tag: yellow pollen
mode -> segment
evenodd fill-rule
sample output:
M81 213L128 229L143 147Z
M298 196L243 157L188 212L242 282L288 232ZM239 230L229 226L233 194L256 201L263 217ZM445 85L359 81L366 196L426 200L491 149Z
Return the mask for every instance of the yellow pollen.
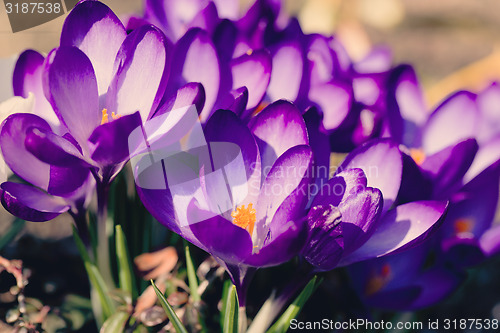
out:
M472 230L474 225L474 221L470 219L462 218L458 218L454 223L455 234L470 233Z
M421 148L411 148L410 151L410 155L413 159L417 165L420 165L425 161L426 157L426 156L424 152Z
M374 294L380 290L388 283L391 278L391 268L389 264L385 264L381 269L380 273L378 274L374 274L369 280L366 286L365 291L366 295L369 296Z
M253 54L253 50L252 49L248 49L250 50L247 50L246 54L250 56L251 55Z
M244 205L237 207L236 211L232 211L231 215L233 218L233 223L238 226L248 231L251 236L253 232L254 226L256 219L256 210L252 208L252 203L250 203L246 209Z
M107 109L105 107L102 111L102 114L101 125L109 122L109 118ZM116 115L113 111L111 114L112 120L115 120L120 118L122 116L118 115Z

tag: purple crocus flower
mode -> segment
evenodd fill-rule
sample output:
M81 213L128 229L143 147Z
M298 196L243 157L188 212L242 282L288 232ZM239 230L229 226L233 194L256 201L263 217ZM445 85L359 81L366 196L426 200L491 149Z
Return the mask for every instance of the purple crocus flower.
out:
M314 200L307 218L309 234L308 241L302 253L309 262L318 270L330 270L338 266L345 266L361 261L386 255L395 251L414 246L428 237L436 227L447 206L447 202L437 201L415 201L393 207L400 189L403 162L401 153L396 143L387 139L370 141L361 146L348 155L339 168L340 172L326 183Z
M406 146L404 158L403 184L398 197L399 203L418 198L423 199L441 198L450 200L448 212L439 231L419 249L362 263L352 268L353 284L360 295L369 305L386 308L413 309L428 306L439 301L456 290L465 275L464 268L476 264L498 252L499 244L494 218L498 200L499 165L496 123L492 111L495 107L496 87L495 83L478 95L464 91L452 94L431 113L427 114L415 74L410 66L403 66L395 69L390 96L390 133ZM432 265L427 264L430 257L434 258ZM389 295L400 295L391 299Z
M81 1L66 19L61 36L61 46L49 53L46 59L34 51L25 52L20 58L16 67L14 79L14 92L24 97L29 91L36 95L34 114L14 114L4 122L0 136L0 142L5 159L12 171L45 192L29 188L25 185L4 183L2 187L5 207L15 214L19 206L32 204L24 202L29 196L35 203L40 196L40 203L47 203L46 194L66 197L75 196L74 192L87 184L87 178L91 172L99 186L105 188L128 159L128 134L154 113L158 106L166 84L168 54L166 40L162 33L152 26L144 26L127 35L123 26L114 13L105 5L97 1ZM45 216L30 218L36 220L52 218L63 210L55 202L53 207L48 206L43 209ZM44 90L47 100L42 96Z
M163 180L168 186L162 189L147 189L138 184L137 189L143 203L153 216L170 229L211 254L227 269L238 290L241 304L245 305L245 295L253 268L276 265L287 261L299 252L305 240L304 223L305 208L308 201L307 189L312 180L312 152L309 146L305 123L298 109L287 101L277 101L263 110L248 128L232 111L218 110L209 119L203 131L212 157L197 157L200 162L191 167L194 173L188 178L185 174L182 179L195 181L200 194L184 195L188 190L174 192L172 180L167 177ZM241 163L227 163L235 159L230 149L216 149L221 142L237 147L242 157ZM188 211L180 212L175 210L176 200L184 200ZM167 170L170 162L166 159L162 162Z

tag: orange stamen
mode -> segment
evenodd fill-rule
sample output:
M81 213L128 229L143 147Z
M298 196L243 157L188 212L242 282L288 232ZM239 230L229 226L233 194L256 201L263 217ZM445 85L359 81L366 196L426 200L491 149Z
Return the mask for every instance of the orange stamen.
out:
M421 148L411 148L410 151L410 155L413 159L417 165L420 165L425 161L426 157L426 156L424 152Z
M470 219L464 218L458 218L454 223L455 234L470 233L472 230L474 225L474 221Z
M109 119L108 118L107 110L105 107L102 111L102 114L101 125L107 123L108 123Z
M365 290L366 295L369 296L374 294L380 290L388 283L391 278L391 268L389 264L385 264L381 269L380 273L378 274L373 274L371 278L369 279L367 284Z
M251 236L253 232L254 226L256 219L256 210L252 208L252 203L250 203L246 209L244 205L237 207L236 211L232 211L231 215L233 218L233 223L238 226L248 231Z

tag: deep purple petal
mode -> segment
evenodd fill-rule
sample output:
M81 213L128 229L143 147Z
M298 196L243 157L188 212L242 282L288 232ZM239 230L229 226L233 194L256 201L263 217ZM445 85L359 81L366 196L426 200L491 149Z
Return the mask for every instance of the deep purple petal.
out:
M115 14L104 4L98 1L83 1L76 6L71 11L65 21L61 34L60 46L72 46L77 47L85 53L90 60L94 68L98 86L99 95L103 95L107 90L112 78L114 64L116 55L122 43L126 37L126 32L124 26Z
M308 193L310 183L312 179L311 170L313 159L312 152L309 146L302 145L293 147L288 150L279 157L274 164L263 182L256 207L256 219L254 236L260 244L256 245L262 245L268 235L269 228L276 233L270 237L276 237L279 232L281 227L286 225L288 221L296 219L309 200Z
M433 181L433 198L438 199L447 198L450 193L456 189L457 185L460 185L463 177L471 165L478 149L477 143L475 139L468 139L457 144L446 148L426 158L421 166L430 176Z
M465 175L463 179L465 183L469 181L478 175L488 167L493 164L500 159L500 135L497 135L495 138L485 143L481 144L470 167Z
M129 156L129 152L128 139L131 132L140 126L142 122L139 112L135 112L134 114L124 116L112 121L99 126L94 130L89 139L91 159L103 166L112 166L127 160Z
M248 90L248 103L247 108L250 109L256 107L260 102L265 94L269 84L271 76L271 67L272 65L271 58L268 52L264 50L258 50L235 59L231 63L231 67L233 82L232 88L235 89L245 86Z
M70 206L65 201L60 198L52 196L34 187L28 185L9 182L0 184L1 202L5 209L14 215L28 221L39 222L48 221L69 210Z
M318 269L325 271L334 269L341 258L344 246L343 231L341 220L341 214L340 210L332 205L318 205L311 208L307 217L308 237L304 248L301 253L307 261Z
M384 205L383 211L387 211L393 204L397 196L400 187L402 176L402 155L396 143L390 140L384 139L379 140L373 140L357 148L349 154L339 168L340 171L355 168L359 168L363 170L367 178L367 186L380 189L383 195Z
M478 128L479 122L479 114L476 103L476 95L465 91L461 91L454 94L444 101L430 116L424 128L422 142L425 153L429 155L458 142L468 138L474 137Z
M447 203L435 201L419 201L401 205L388 212L377 225L376 229L368 240L359 248L342 259L340 265L344 266L356 262L382 256L397 250L409 244L414 245L427 236L435 224L441 217L447 207Z
M86 162L77 147L71 142L62 137L58 136L52 132L43 130L35 127L27 129L25 144L26 149L43 162L53 165L63 167L79 166L90 167L90 163Z
M15 114L8 117L4 122L1 130L0 139L0 144L4 160L12 171L28 182L47 191L50 175L50 168L48 164L42 162L34 156L26 149L25 144L26 133L29 128L38 128L46 131L50 131L50 126L46 121L36 115L28 114Z
M366 189L350 195L341 202L338 207L342 217L342 231L345 253L349 253L364 244L377 227L382 210L383 201L380 190L372 188L366 188Z
M243 119L245 119L247 115L245 111L247 109L247 105L249 93L247 87L242 87L237 89L229 91L220 99L215 108L216 109L221 109L230 110L239 116Z
M287 261L297 255L302 248L306 239L306 233L303 227L303 224L297 224L293 221L290 221L279 235L269 241L270 242L257 252L258 253L253 254L245 260L245 264L257 267L264 267L278 265Z
M250 235L246 230L235 225L231 222L220 216L216 216L207 220L190 225L191 230L202 246L207 252L229 264L241 264L243 260L251 254L252 248L252 243Z
M392 70L388 80L387 106L389 125L392 137L408 147L421 147L422 128L427 118L427 110L424 102L423 93L416 76L414 69L408 65L401 65Z
M312 207L319 205L327 206L331 205L336 207L340 205L342 199L366 189L367 185L367 180L364 172L360 169L354 168L356 169L349 169L338 174L330 179L320 190L314 198L312 205Z
M68 128L73 137L77 140L85 151L85 143L92 132L99 124L101 119L101 113L99 109L99 105L97 83L92 64L87 56L81 51L74 47L61 47L53 51L48 56L48 68L46 72L47 87L49 99L56 113Z
M252 132L257 138L262 159L262 164L264 172L262 176L265 176L278 157L290 148L299 145L308 144L308 137L305 123L299 110L292 104L288 102L280 100L268 106L260 113L256 117L250 128Z
M330 175L330 144L328 135L320 130L322 121L317 109L315 107L311 107L306 112L303 117L306 124L307 130L309 137L309 142L314 154L314 175L316 179L316 184L319 190L328 180Z
M142 26L127 36L118 52L114 65L113 78L110 84L106 99L106 105L110 112L123 116L139 111L143 120L147 120L157 108L165 91L168 77L167 62L168 62L167 41L163 33L153 26Z

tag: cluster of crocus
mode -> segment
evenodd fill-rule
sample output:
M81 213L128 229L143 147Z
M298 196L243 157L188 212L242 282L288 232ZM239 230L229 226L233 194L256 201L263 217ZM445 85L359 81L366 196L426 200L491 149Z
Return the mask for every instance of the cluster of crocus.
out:
M387 301L387 295L403 307L420 307L436 301L460 282L461 267L438 266L443 262L460 262L465 251L471 263L496 252L498 228L490 228L498 199L499 141L495 104L500 95L495 84L478 95L465 92L455 94L428 116L414 72L408 65L392 68L387 50L377 49L360 62L351 61L337 38L303 34L297 20L284 14L278 1L257 0L243 16L233 1L146 1L145 18L131 18L126 29L112 11L100 1L81 1L68 16L62 30L61 45L45 57L34 51L26 51L19 58L14 75L14 94L34 100L28 110L20 109L3 122L0 134L0 145L5 161L15 174L31 185L5 181L1 186L3 206L13 214L31 221L45 221L69 210L75 218L84 215L91 194L97 188L99 216L105 220L107 188L130 158L151 162L133 164L139 197L152 215L165 226L214 256L227 270L238 291L240 304L244 307L248 285L256 268L277 265L302 255L315 273L353 264L357 277L353 283L374 304ZM332 178L328 180L331 151L349 152ZM427 254L437 247L443 254L432 270L421 272ZM447 286L436 293L437 281ZM199 122L199 129L182 127ZM488 199L482 200L486 188Z
M396 309L418 309L438 302L456 289L465 277L465 268L472 266L497 253L500 248L499 227L494 223L499 194L500 160L498 103L500 92L496 82L477 94L466 91L460 91L452 94L430 113L425 109L418 81L411 67L401 66L389 92L394 103L390 120L400 129L395 137L405 148L404 167L403 175L408 180L398 195L398 201L439 198L450 202L449 209L439 231L419 248L411 251L355 265L351 269L354 285L363 299L373 306Z

